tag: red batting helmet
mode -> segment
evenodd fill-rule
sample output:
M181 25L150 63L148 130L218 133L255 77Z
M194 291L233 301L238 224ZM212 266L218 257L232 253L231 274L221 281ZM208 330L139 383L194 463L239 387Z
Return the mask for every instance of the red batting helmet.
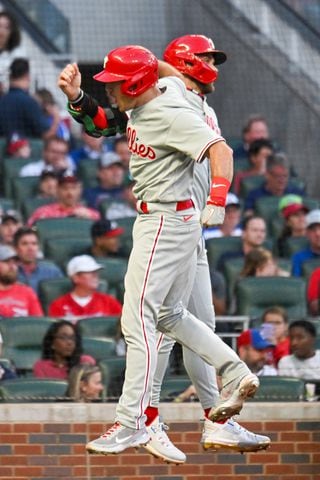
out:
M105 57L104 64L104 69L92 78L102 82L109 83L123 81L121 88L122 93L129 96L137 96L141 94L157 82L158 78L158 61L154 54L145 48L137 45L129 45L116 48Z
M166 48L164 52L164 60L178 69L181 73L186 74L198 81L204 84L214 82L218 76L218 72L211 68L208 64L201 60L197 55L208 53L213 54L215 61L215 65L221 64L225 62L227 58L225 53L216 49L212 40L204 35L186 35L173 40Z

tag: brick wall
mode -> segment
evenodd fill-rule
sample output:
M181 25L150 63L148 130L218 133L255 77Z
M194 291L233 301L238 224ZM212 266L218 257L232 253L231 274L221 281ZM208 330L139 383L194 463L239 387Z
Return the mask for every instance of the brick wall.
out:
M254 454L220 453L204 452L200 446L201 424L197 421L169 421L171 439L187 454L188 459L186 465L174 466L168 465L152 457L142 449L138 453L131 449L120 455L104 456L86 455L84 446L87 441L99 435L109 425L95 420L89 412L80 411L78 423L76 410L68 421L58 422L60 406L54 404L51 408L59 410L53 415L43 416L43 409L50 408L48 404L38 405L39 422L34 419L34 407L15 404L15 412L19 407L22 409L19 416L28 418L28 408L31 408L29 420L15 422L9 413L7 422L2 421L6 411L0 412L0 478L8 480L54 480L58 479L97 480L129 480L133 479L146 480L232 480L320 480L320 420L316 421L317 410L314 404L314 414L306 416L311 418L290 420L268 419L249 421L243 421L242 425L254 431L269 435L272 439L272 447L267 451ZM186 413L189 404L179 406ZM285 404L281 404L281 410L286 411ZM88 422L82 421L87 416ZM95 405L98 410L101 406Z

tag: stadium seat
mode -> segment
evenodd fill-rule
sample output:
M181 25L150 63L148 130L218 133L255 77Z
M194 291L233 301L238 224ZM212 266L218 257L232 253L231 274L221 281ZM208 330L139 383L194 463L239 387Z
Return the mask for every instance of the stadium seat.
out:
M14 209L14 204L13 200L6 198L0 198L0 208L1 212L5 212L9 210Z
M19 176L20 171L23 166L35 160L34 158L24 159L26 158L7 158L9 157L3 159L3 167L4 189L4 193L6 197L13 198L13 180Z
M121 258L111 258L96 257L97 262L104 266L104 268L100 273L100 277L104 279L108 282L109 289L115 291L115 294L120 301L123 302L124 290L124 278L127 270L128 260Z
M68 382L64 380L35 378L27 377L29 378L18 378L1 382L0 391L0 402L9 403L41 402L51 402L64 399L65 395L68 386Z
M244 178L241 180L240 189L240 197L242 198L246 198L251 191L261 186L263 183L265 179L264 175L253 175Z
M14 368L14 365L12 363L10 359L6 358L0 358L0 364L5 367L9 369Z
M244 171L248 169L249 167L249 162L246 156L242 158L237 158L234 162L234 172L236 173L240 171Z
M39 176L31 176L29 177L18 177L12 179L12 187L13 197L15 200L17 207L20 208L23 206L25 201L33 197L37 194L37 190L39 181Z
M80 329L81 333L83 337L114 338L118 331L119 317L113 316L102 316L100 317L91 317L83 318L78 321L78 325Z
M302 236L300 237L289 237L285 240L284 245L284 257L289 258L290 258L297 252L304 249L308 248L309 244L309 240L306 237Z
M305 383L302 379L290 377L276 376L259 376L260 386L255 395L252 401L261 401L263 402L268 401L273 402L277 401L281 402L290 402L301 401L304 399Z
M3 339L3 356L11 360L19 372L26 373L31 372L34 364L41 356L42 341L45 334L54 320L46 317L16 317L12 318L4 318L0 320L0 329Z
M95 187L98 185L97 175L98 169L98 163L99 163L98 159L94 160L94 159L87 160L89 159L82 159L79 163L77 172L80 179L82 180L84 188L88 188Z
M303 277L307 279L308 280L310 276L315 269L320 267L320 258L316 258L308 260L304 261L302 267Z
M82 342L83 350L84 354L90 355L98 361L108 357L116 356L116 345L114 340L109 338L89 337L83 337Z
M165 377L162 385L160 398L162 402L163 401L174 400L175 396L176 397L192 384L188 376L169 376Z
M42 158L43 154L44 141L42 139L38 138L28 138L30 144L32 156L35 160L39 160Z
M112 398L113 399L118 398L121 394L124 377L124 373L126 366L126 356L114 356L99 361L99 365L102 371L103 376L103 380L105 387L105 392L108 399Z
M61 268L65 268L68 261L74 256L83 254L87 252L91 245L91 240L87 238L83 238L60 238L48 239L45 244L44 250L46 258L49 258L59 265Z
M64 218L54 218L42 219L36 222L36 226L41 242L44 244L46 240L54 238L73 238L90 239L90 229L92 224L94 223L93 220L80 218L70 217Z
M211 268L216 268L220 257L223 254L230 251L236 251L241 250L242 244L241 237L223 237L219 238L211 238L206 241L206 245L209 263Z
M233 259L227 260L224 265L224 275L226 280L228 299L228 304L231 305L234 294L235 286L239 278L239 276L244 264L244 258L242 257Z
M118 226L123 228L124 229L124 233L121 237L121 243L122 249L127 253L128 257L132 249L132 243L133 245L132 237L132 233L133 225L135 221L135 217L127 217L125 218L117 219L116 223L117 221Z
M286 309L290 319L296 319L306 317L306 283L304 279L296 277L250 277L239 280L235 288L236 302L236 315L247 315L251 317L256 317L261 315L265 309L271 306L276 305L282 306Z
M51 302L57 298L71 291L72 287L72 281L66 277L54 279L47 280L43 280L39 282L39 297L43 308L46 314L48 313L48 309ZM99 283L99 291L106 293L108 292L108 285L105 279L101 279Z

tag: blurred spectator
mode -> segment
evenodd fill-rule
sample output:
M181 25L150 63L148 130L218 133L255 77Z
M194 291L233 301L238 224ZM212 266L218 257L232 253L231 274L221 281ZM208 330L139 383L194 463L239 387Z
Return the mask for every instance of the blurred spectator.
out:
M55 199L57 198L58 182L58 175L54 171L48 170L44 170L39 177L38 192L37 198L44 198Z
M40 176L44 170L50 170L55 172L59 172L66 169L72 170L73 166L68 156L68 143L64 140L53 136L45 141L43 149L43 158L37 161L29 163L23 167L20 172L20 177L33 176Z
M271 325L273 328L272 336L274 345L274 348L272 352L275 365L277 365L280 359L285 355L289 355L290 351L290 344L288 334L288 316L284 308L277 306L267 308L262 315L262 325Z
M9 368L2 363L0 359L0 383L1 385L1 381L6 380L17 378L17 375L14 369L13 368ZM1 333L0 334L0 358L2 358L2 353L3 339Z
M36 361L33 368L33 376L40 378L48 378L67 379L71 368L80 364L86 364L95 365L96 363L93 357L83 354L81 334L77 326L65 320L61 320L52 324L45 335L42 344L42 358Z
M266 171L266 163L267 157L273 153L273 147L272 143L268 140L264 139L260 139L252 142L249 148L248 153L248 158L250 165L249 169L242 171L237 172L235 176L233 189L238 196L240 193L241 183L243 179L250 176L265 175Z
M242 226L243 229L242 234L242 248L237 251L224 252L219 259L217 269L223 273L224 265L227 260L235 258L244 257L251 251L255 248L262 246L266 239L266 225L265 221L262 217L253 215L244 219Z
M17 276L18 270L16 253L14 249L9 246L0 246L0 315L5 317L42 316L43 312L36 294L30 287L17 283Z
M99 206L103 200L111 198L120 198L123 191L124 175L124 168L120 158L115 152L107 152L102 154L101 158L99 162L98 175L99 184L97 187L87 188L84 192L84 198L88 206L92 208L99 208Z
M133 187L135 183L132 179L128 178L124 181L123 189L118 200L117 198L105 209L105 217L110 220L117 220L123 218L132 218L137 216L136 202L137 202L136 198L133 192Z
M96 220L100 219L100 214L95 210L85 207L80 203L81 199L82 187L81 183L77 177L72 172L66 171L61 174L58 179L57 202L42 206L36 209L28 220L28 225L31 226L40 219L74 217Z
M249 117L246 123L243 128L242 133L242 137L243 143L239 147L235 148L233 153L234 159L247 157L248 151L250 146L254 141L262 139L266 140L270 139L268 126L266 120L262 115L258 115L254 114Z
M240 359L245 362L252 372L259 376L273 375L277 375L277 371L273 366L268 364L270 349L273 348L273 344L263 338L258 329L250 329L243 331L237 339L237 346Z
M99 283L99 272L103 267L96 262L94 258L88 255L82 255L71 258L67 266L67 275L72 280L73 286L72 291L58 298L51 303L49 307L49 315L55 317L65 318L74 322L81 318L93 316L99 316L110 315L114 316L121 315L122 307L119 301L112 296L98 291Z
M291 193L304 196L304 192L300 189L289 184L289 171L287 157L283 154L277 153L279 154L270 155L267 159L267 164L265 177L266 179L264 183L259 187L251 191L248 195L245 201L245 210L247 214L253 212L255 208L255 202L261 198L274 196L277 197L282 197L283 195Z
M241 217L241 209L239 200L237 196L232 193L228 193L226 201L225 216L224 221L222 225L217 227L210 227L203 230L203 235L206 240L213 238L218 238L228 236L241 236L242 232L242 229L240 225Z
M304 262L308 260L320 258L320 209L315 209L308 213L306 217L306 226L307 228L306 235L309 241L309 246L305 249L297 252L293 255L292 260L292 274L295 276L301 276L303 272L302 267Z
M104 388L102 382L102 374L99 366L95 365L82 364L74 366L70 371L68 378L68 388L65 395L76 402L89 402L101 399L101 393Z
M56 265L51 263L38 261L38 259L41 253L40 249L38 236L35 230L29 227L23 227L16 232L14 238L14 246L16 250L18 262L18 281L29 286L38 294L39 282L43 280L47 280L64 277L61 271Z
M30 158L31 154L31 148L29 140L20 136L16 133L14 133L9 139L6 146L5 151L5 155L10 157L17 158L23 158L27 159Z
M12 246L14 239L14 235L18 229L22 227L22 220L21 216L19 212L15 210L7 210L2 216L0 222L0 245L8 245Z
M44 114L48 119L51 125L53 123L57 110L59 113L60 120L56 128L55 135L59 138L61 138L68 142L70 140L71 134L70 130L71 126L70 117L66 112L60 111L54 98L52 94L47 88L36 89L35 96L36 100L38 101L41 107Z
M272 252L262 247L258 247L253 249L246 254L244 258L244 265L240 275L242 278L251 276L258 277L278 276L282 276L289 277L290 273L282 269L278 266L276 261L273 256Z
M55 134L56 129L60 119L58 110L56 111L54 119L52 123L45 117L38 103L28 92L31 82L29 67L29 61L21 58L17 58L12 63L10 67L10 80L9 91L0 97L0 135L9 138L12 134L16 132L25 137L37 137L48 138Z
M278 367L279 375L286 376L296 377L309 380L320 380L320 350L315 350L316 334L316 328L312 323L306 320L299 320L290 324L289 331L290 347L292 354L284 357L279 362Z
M284 219L285 223L277 243L278 251L280 256L284 256L286 240L291 237L304 237L306 234L306 215L309 210L303 203L302 197L297 195L289 194L282 197L279 203L279 209Z
M15 58L19 58L24 57L24 53L23 49L20 45L21 41L21 35L19 26L17 21L13 15L10 12L2 10L0 13L0 96L7 90L8 86L9 68Z
M120 240L121 236L124 232L123 228L119 227L115 221L110 221L106 219L101 219L94 223L91 228L92 247L90 249L89 254L95 257L112 257L127 256L121 251Z
M107 145L104 143L106 138L102 136L98 138L97 137L93 137L87 134L83 128L81 135L81 138L83 145L77 149L73 149L70 153L71 158L76 167L78 167L80 160L87 159L91 160L95 160L99 159L104 152L108 151Z
M129 171L129 164L131 156L131 153L129 149L126 135L122 135L122 136L116 138L114 141L113 147L116 154L120 157L121 161L127 172Z
M307 298L309 311L311 315L315 316L319 315L320 311L320 267L314 270L310 276L308 284L307 294Z

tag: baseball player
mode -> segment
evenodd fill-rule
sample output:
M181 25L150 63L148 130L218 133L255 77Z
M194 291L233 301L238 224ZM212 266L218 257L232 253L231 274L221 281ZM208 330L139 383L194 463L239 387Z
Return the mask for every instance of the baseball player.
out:
M164 51L164 59L181 73L187 88L186 96L189 103L197 114L213 129L216 134L221 135L215 111L207 104L205 94L213 91L218 72L216 66L226 61L226 56L224 52L216 50L212 40L202 35L186 35L173 40ZM183 346L183 359L188 374L195 387L204 411L205 418L201 442L205 449L212 448L221 448L242 451L255 451L267 448L270 444L270 439L265 436L253 434L239 425L231 419L226 420L221 423L213 423L209 418L210 412L214 411L214 406L218 404L219 397L215 371L200 357L189 349ZM185 459L185 455L172 444L165 431L165 426L159 419L158 409L160 398L161 384L168 364L170 352L174 344L173 340L164 335L160 335L158 342L158 361L153 383L151 401L146 411L147 419L146 424L151 440L145 447L149 452L169 462L178 463ZM215 317L212 301L212 292L208 262L203 238L201 238L197 250L197 266L194 284L188 306L188 310L215 331ZM201 163L196 163L194 174L193 196L196 206L201 210L205 207L210 186L210 168L208 159L204 159ZM228 356L229 347L225 343L219 344L216 354L220 356ZM160 77L162 72L172 74L172 68L167 72L166 64L160 63ZM164 86L166 78L159 82Z
M136 183L134 188L139 212L133 228L133 245L125 281L125 295L121 323L127 346L127 364L123 392L117 407L115 423L105 434L87 444L87 450L92 453L118 453L128 448L147 444L150 438L145 426L145 410L149 403L151 388L157 362L156 328L198 354L221 374L224 387L220 406L211 413L213 418L229 417L241 409L245 399L254 394L259 385L258 379L231 349L221 358L216 349L221 341L208 326L198 320L184 307L182 299L189 297L194 281L196 266L196 248L201 236L200 215L191 197L194 165L208 156L211 170L211 188L205 207L201 213L201 223L206 226L221 224L224 218L224 207L233 172L232 152L222 137L215 132L195 113L186 100L186 87L179 78L167 79L165 89L158 88L158 61L152 53L143 47L130 45L113 49L105 59L104 69L93 78L106 84L107 95L114 99L120 112L132 111L127 126L128 145L131 152L130 169ZM58 84L68 98L72 114L84 123L88 131L98 135L106 134L114 118L81 90L81 77L77 64L69 64L60 74Z

